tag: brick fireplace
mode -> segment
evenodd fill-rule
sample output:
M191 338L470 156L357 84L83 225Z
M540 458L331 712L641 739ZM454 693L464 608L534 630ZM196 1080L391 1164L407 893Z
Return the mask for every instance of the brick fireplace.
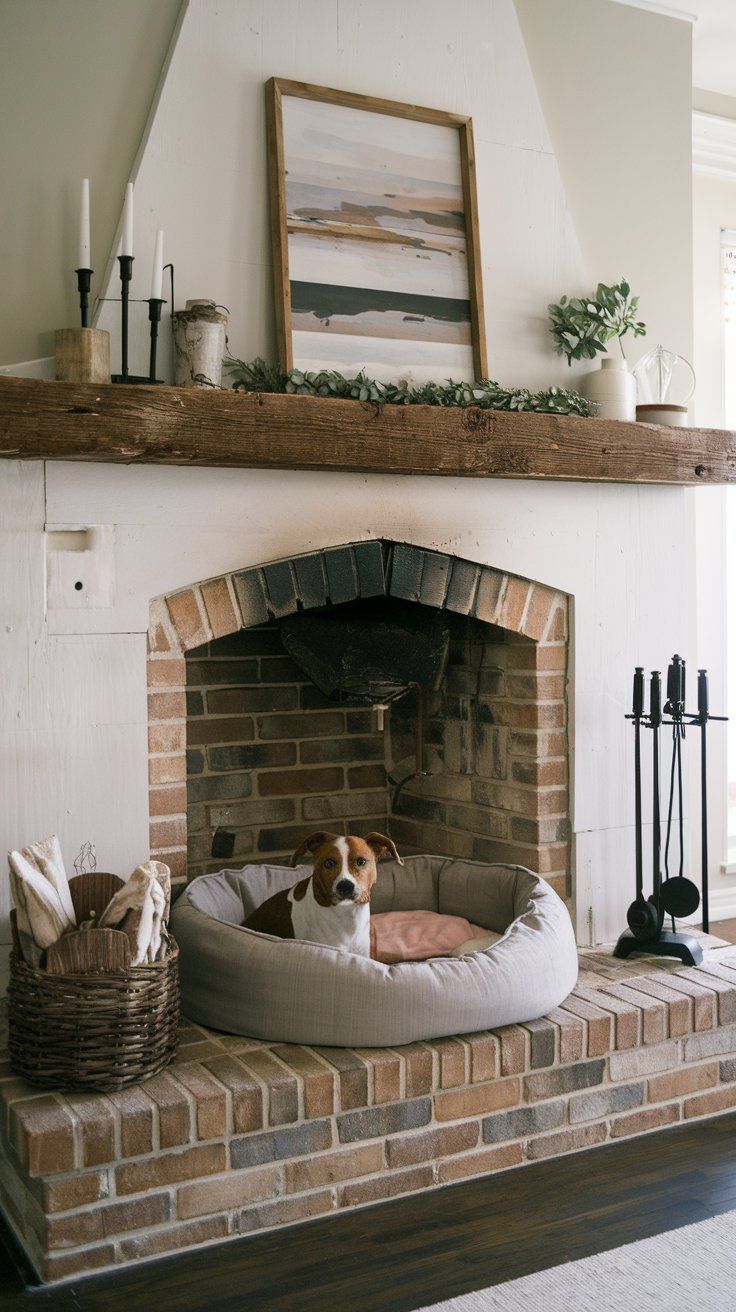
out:
M202 870L286 857L306 828L388 828L404 851L422 849L521 862L540 870L562 895L573 893L579 939L607 943L620 928L630 893L629 731L621 672L679 646L684 549L679 531L681 490L536 482L236 469L148 469L53 462L24 466L17 504L30 523L15 602L34 622L27 648L13 629L13 689L32 665L38 716L16 732L49 731L67 772L24 747L36 770L21 819L8 823L8 844L60 826L65 853L96 839L101 866L125 874L151 850L170 865L179 886ZM108 1097L38 1093L0 1066L0 1204L44 1279L61 1279L505 1169L735 1105L736 965L726 951L694 973L647 959L622 965L588 948L577 990L547 1017L498 1030L385 1049L322 1049L216 1034L184 1021L176 1062L153 1081ZM414 693L393 705L381 733L367 705L326 701L283 648L282 625L292 616L384 604L441 611L450 628L449 661L439 688L425 697L424 775L411 778L419 712ZM46 533L88 523L109 527L97 549L64 557L59 577L86 583L73 597L44 592ZM657 539L649 578L635 564ZM90 586L98 577L110 583L102 604ZM69 739L69 706L79 718L79 732ZM391 537L399 523L408 545Z
M178 882L229 864L286 859L306 834L319 827L359 833L377 828L390 832L404 850L523 864L544 874L563 897L570 894L567 701L567 599L564 594L522 578L452 556L392 542L371 541L295 557L207 581L153 602L149 640L149 761L152 852L170 865ZM337 607L356 616L379 598L389 607L408 603L446 611L450 632L449 657L441 686L423 698L414 691L392 705L382 730L366 701L327 699L285 650L279 622L296 611Z

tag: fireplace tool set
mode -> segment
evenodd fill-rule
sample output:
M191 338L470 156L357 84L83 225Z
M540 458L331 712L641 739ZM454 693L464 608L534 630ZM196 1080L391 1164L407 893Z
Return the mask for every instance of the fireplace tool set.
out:
M688 726L700 729L701 849L702 924L705 933L709 930L707 808L707 726L710 721L725 721L727 717L710 715L707 670L698 670L696 715L685 710L686 684L685 660L674 654L667 673L666 701L663 708L660 671L651 672L649 688L649 712L644 712L644 669L638 666L634 672L632 713L626 717L634 723L635 844L636 896L627 913L628 929L619 937L613 956L624 958L637 951L676 958L691 966L702 962L702 949L695 935L675 929L676 919L692 915L701 903L701 895L695 883L684 876L684 829L682 749ZM652 855L653 889L647 897L644 892L643 853L641 728L651 730L652 824ZM660 733L662 726L672 730L672 748L663 864L661 847L660 778ZM674 825L675 800L677 804L678 867L676 875L671 872L670 857ZM671 920L671 929L664 929L666 916Z

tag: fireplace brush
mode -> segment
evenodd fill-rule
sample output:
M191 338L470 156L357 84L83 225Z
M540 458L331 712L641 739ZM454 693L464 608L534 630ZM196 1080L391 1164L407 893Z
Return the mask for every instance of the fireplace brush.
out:
M686 688L685 661L676 654L669 665L667 677L667 700L662 714L660 673L656 670L651 673L649 713L644 715L644 670L637 666L634 676L632 713L627 716L634 724L635 850L636 896L627 913L628 928L619 938L613 953L618 957L627 957L634 951L678 958L687 964L700 964L703 950L694 934L676 930L675 919L692 915L700 903L701 895L696 885L684 875L684 800L682 750L687 724L701 729L701 861L703 930L709 930L707 815L707 725L710 720L724 720L728 717L710 716L707 671L700 670L698 676L698 714L688 713L685 708ZM652 730L652 893L647 897L644 893L641 782L641 727ZM659 756L659 732L662 724L672 728L672 749L664 860L665 876L662 880L660 861L661 839ZM673 829L675 796L678 804L679 867L676 877L670 874L670 849ZM663 929L665 914L671 916L672 930Z

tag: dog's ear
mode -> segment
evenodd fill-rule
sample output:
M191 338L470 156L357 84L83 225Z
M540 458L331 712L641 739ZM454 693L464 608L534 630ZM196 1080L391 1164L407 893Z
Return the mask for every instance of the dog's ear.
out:
M307 852L313 854L324 844L334 840L338 836L333 833L325 831L317 831L306 838L299 846L293 854L291 858L290 864L292 868L296 866L300 857Z
M386 854L391 855L399 865L403 865L404 863L398 852L395 844L391 838L376 832L372 832L364 835L364 840L373 851L377 859Z

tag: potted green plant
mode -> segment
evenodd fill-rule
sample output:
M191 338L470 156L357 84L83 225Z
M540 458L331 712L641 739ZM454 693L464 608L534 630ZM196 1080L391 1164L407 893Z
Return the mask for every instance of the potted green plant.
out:
M628 371L622 340L629 333L638 338L646 333L646 325L636 317L639 297L631 295L629 283L623 278L611 287L599 282L594 295L587 298L561 297L559 303L549 305L550 329L555 341L557 353L566 356L569 366L573 360L594 359L600 353L604 358L600 368L585 375L581 382L581 389L588 398L597 404L599 416L603 418L633 420L636 416L636 383ZM620 358L607 355L609 343L615 339L619 342Z

